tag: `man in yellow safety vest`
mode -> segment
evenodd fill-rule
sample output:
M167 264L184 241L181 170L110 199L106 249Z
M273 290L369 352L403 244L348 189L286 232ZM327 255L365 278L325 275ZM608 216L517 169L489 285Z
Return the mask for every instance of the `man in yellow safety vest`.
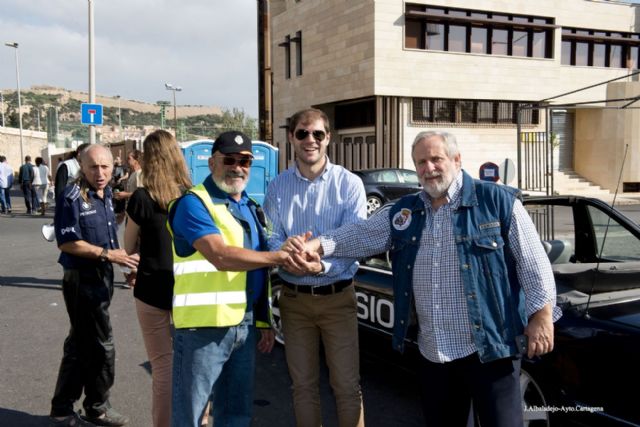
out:
M173 318L176 329L174 344L172 423L174 427L199 426L205 407L213 391L213 414L216 425L237 426L250 426L252 414L256 340L258 351L270 352L275 339L270 324L268 266L284 264L290 255L283 251L266 252L265 220L261 207L244 192L253 158L251 139L239 132L232 131L223 133L216 139L208 163L211 173L202 184L195 186L170 206L168 224L173 237L175 285L174 289ZM257 339L257 327L261 336Z

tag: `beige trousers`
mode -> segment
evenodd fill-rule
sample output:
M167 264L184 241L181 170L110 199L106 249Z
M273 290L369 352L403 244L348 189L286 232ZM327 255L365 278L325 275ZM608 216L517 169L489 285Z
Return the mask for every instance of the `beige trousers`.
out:
M173 355L170 318L171 318L171 311L157 308L135 299L137 314L143 337L145 346L152 370L152 418L154 427L169 427L171 420L172 383L172 359Z
M331 295L315 296L299 292L283 287L280 302L280 310L285 338L285 349L289 372L293 382L293 395L296 424L300 427L318 427L322 425L319 385L320 361L320 339L324 345L326 361L329 369L330 383L335 396L339 426L344 427L364 426L363 410L359 371L359 352L356 299L354 287L350 286L341 292Z

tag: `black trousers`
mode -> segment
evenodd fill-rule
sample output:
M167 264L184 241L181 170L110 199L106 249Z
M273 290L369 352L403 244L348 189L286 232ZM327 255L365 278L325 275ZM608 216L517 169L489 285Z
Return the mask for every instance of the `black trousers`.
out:
M74 403L80 398L83 391L85 395L83 406L87 415L98 416L110 409L109 398L109 391L114 382L115 362L115 351L109 314L108 310L113 293L113 266L107 262L98 264L88 261L93 266L81 269L65 269L62 285L64 298L70 322L70 331L64 343L63 352L50 415L58 417L70 415L74 413Z
M482 426L501 427L521 427L523 423L523 411L521 402L519 378L521 361L519 357L501 359L485 363L480 363L479 356L475 353L464 358L445 363L433 363L420 356L420 379L425 426L433 427L463 427L468 425L471 405Z

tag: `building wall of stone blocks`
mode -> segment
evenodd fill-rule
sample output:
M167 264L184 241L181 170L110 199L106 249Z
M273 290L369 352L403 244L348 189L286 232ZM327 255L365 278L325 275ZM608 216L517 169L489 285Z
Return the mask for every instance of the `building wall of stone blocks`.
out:
M272 43L274 143L281 148L286 141L286 132L280 127L286 124L286 119L300 109L341 100L355 99L373 95L373 49L374 31L372 2L368 0L353 0L346 2L339 0L326 0L321 2L313 1L286 1L286 8L279 2L272 6ZM295 44L291 43L291 79L285 79L284 71L285 57L285 48L277 46L285 40L286 34L294 38L298 30L302 30L302 49L303 71L301 76L296 75L296 59Z
M616 191L622 167L622 175L618 191L623 192L622 183L627 182L640 182L640 124L640 109L581 109L576 112L576 130L574 146L575 172L611 191ZM640 97L640 81L631 83L615 83L608 85L608 97L614 99L632 97ZM621 106L625 102L608 103L609 107ZM627 154L625 160L625 150L628 145Z
M576 0L539 0L534 2L495 0L442 0L405 2L396 0L313 1L275 0L272 10L272 45L274 81L274 142L282 141L287 133L279 128L294 111L312 105L320 105L329 109L338 102L378 96L401 97L401 139L404 143L400 151L399 166L413 168L409 146L418 132L430 128L450 131L457 136L463 156L463 167L476 177L480 164L489 161L499 164L506 158L517 160L517 126L492 127L473 125L414 124L411 120L411 97L463 99L536 101L629 74L628 69L569 66L561 64L562 26L626 32L640 32L638 6L615 2ZM554 31L553 58L529 58L409 49L404 48L404 3L414 3L553 18L558 27ZM284 49L278 46L287 34L294 36L297 30L302 30L303 46L303 77L295 76L295 54L292 48L292 77L288 80L283 79ZM606 99L606 85L602 86L563 97L562 103L591 101ZM540 125L525 127L524 131L545 131L544 114L540 113ZM619 138L632 138L628 125ZM635 116L627 114L623 120L637 123ZM587 159L576 152L576 164ZM588 117L586 127L592 130L593 124ZM576 129L586 121L578 119Z
M521 100L539 100L610 79L628 74L630 70L617 68L582 67L561 65L561 27L554 30L554 59L522 58L505 56L409 49L404 49L404 3L393 0L376 0L375 5L376 14L375 49L375 94L380 95L457 98ZM573 27L623 31L635 31L636 8L621 3L578 0L522 2L488 1L429 1L419 0L412 3L538 16L554 18L556 25ZM576 102L604 98L606 88L602 86L563 98L564 102Z

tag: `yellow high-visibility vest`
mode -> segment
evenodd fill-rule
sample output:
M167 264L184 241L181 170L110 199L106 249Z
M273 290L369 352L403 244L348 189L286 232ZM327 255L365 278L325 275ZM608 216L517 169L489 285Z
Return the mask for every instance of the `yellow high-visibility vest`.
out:
M241 322L245 314L247 301L246 290L247 272L218 271L198 250L188 257L181 257L177 254L174 241L173 246L173 269L175 281L172 312L175 328L220 327L237 325ZM244 247L244 231L242 227L228 210L225 203L214 204L204 186L200 184L187 191L201 199L208 210L217 226L226 245L240 247ZM169 224L169 231L173 236L173 231Z

